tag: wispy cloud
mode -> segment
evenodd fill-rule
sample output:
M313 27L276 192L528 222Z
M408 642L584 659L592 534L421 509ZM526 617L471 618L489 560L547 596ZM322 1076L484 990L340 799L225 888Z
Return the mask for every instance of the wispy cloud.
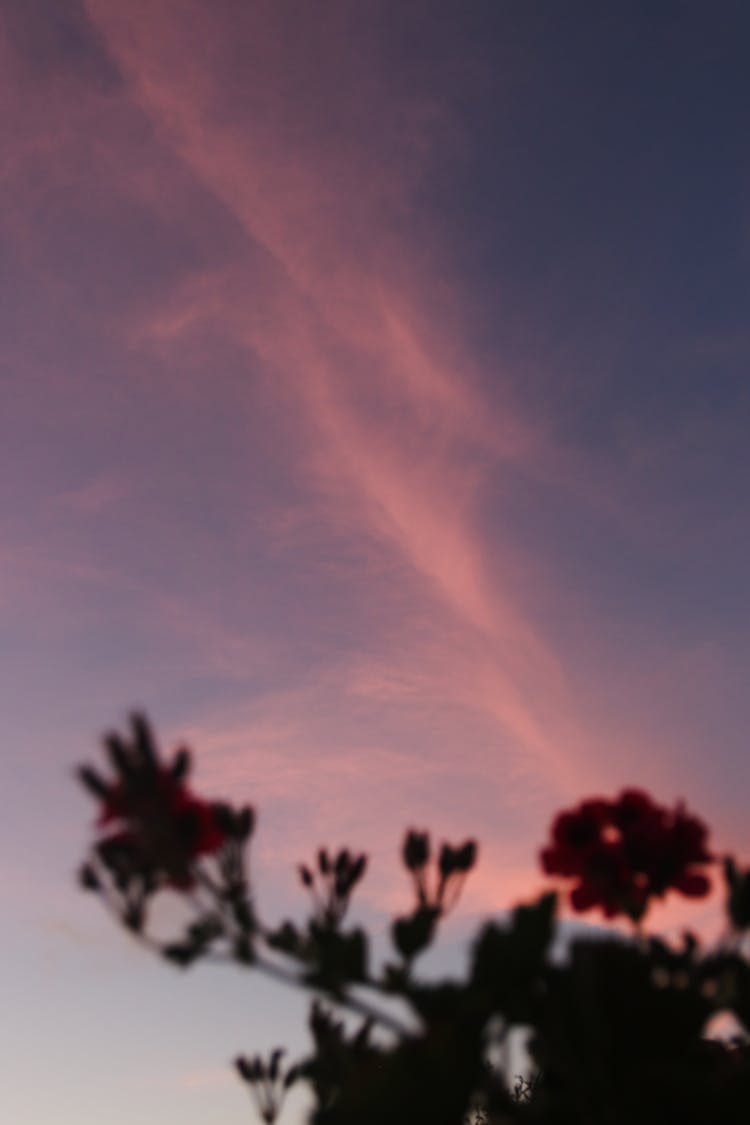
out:
M453 617L464 631L462 646L474 652L475 705L487 711L549 769L559 768L565 754L552 745L535 709L541 695L566 707L564 680L557 657L534 623L520 611L497 558L490 561L476 523L483 488L535 462L539 442L533 427L508 404L499 414L479 389L470 354L428 327L429 278L405 257L409 251L394 238L379 179L362 178L362 160L370 158L359 139L336 169L335 183L328 176L325 136L312 137L296 148L283 141L293 123L277 73L286 73L287 60L274 60L274 74L255 74L249 90L264 85L264 112L216 125L215 110L220 81L214 66L228 45L218 40L214 23L196 40L204 14L196 9L194 22L162 4L144 23L136 11L98 2L88 7L158 134L240 223L249 247L263 247L228 272L192 278L151 318L146 335L161 347L179 347L199 330L230 331L249 357L260 356L270 388L298 412L297 448L286 448L287 466L307 476L308 499L335 532L389 549L404 568L402 587L412 591L414 605L407 612L421 628L428 614ZM367 235L352 241L352 222L367 226ZM186 70L193 75L187 97Z
M199 751L205 745L216 783L250 781L288 824L289 852L332 816L341 832L359 826L371 847L385 816L393 833L431 808L455 830L493 831L502 811L506 841L536 838L530 815L544 820L558 803L591 786L614 786L635 775L652 784L668 782L681 755L680 737L655 692L638 709L629 701L659 683L675 699L682 652L671 635L652 645L655 626L633 592L628 610L613 610L606 585L622 544L647 575L672 525L663 505L646 503L650 474L680 460L651 439L637 449L624 428L619 458L560 440L548 415L533 410L499 355L479 360L465 329L472 287L446 272L438 228L422 215L423 188L433 170L461 150L453 109L434 87L390 84L376 28L342 26L330 34L283 3L231 7L236 26L202 3L87 1L77 41L100 78L83 81L74 67L37 67L17 39L4 41L4 80L19 115L3 176L9 242L41 305L36 333L23 336L21 319L9 317L9 369L16 367L8 448L26 469L23 500L12 491L4 509L6 604L44 605L45 624L65 637L71 621L97 623L111 651L126 643L146 694L156 673L181 678ZM713 648L702 666L715 685L721 679L723 655ZM701 771L682 757L689 793ZM537 524L522 519L527 499Z

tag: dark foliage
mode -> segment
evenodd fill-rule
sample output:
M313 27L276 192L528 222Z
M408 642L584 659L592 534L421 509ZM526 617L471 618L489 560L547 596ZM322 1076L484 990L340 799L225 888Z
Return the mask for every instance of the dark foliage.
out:
M507 922L487 921L473 943L466 979L432 983L419 979L415 962L434 940L478 856L474 840L434 848L428 831L409 830L400 852L413 892L413 906L391 924L394 958L377 971L372 967L367 933L345 925L352 896L367 869L366 855L320 848L312 864L299 864L298 875L312 907L306 924L265 925L258 912L248 874L247 849L256 824L253 810L200 800L187 787L191 756L182 748L169 765L162 764L147 720L134 717L129 738L111 734L104 742L116 777L109 782L89 766L80 767L79 779L101 805L100 834L80 872L80 885L98 895L132 934L182 970L201 958L226 958L310 991L311 1055L284 1067L284 1050L234 1060L264 1122L276 1121L287 1089L300 1080L308 1083L316 1099L310 1125L460 1125L470 1117L489 1125L525 1122L547 1125L744 1125L750 1120L750 1047L706 1040L705 1025L717 1012L730 1012L746 1027L750 1022L750 966L741 949L750 921L750 874L729 857L723 861L729 930L721 948L705 953L689 932L678 949L638 931L633 938L573 941L567 963L552 965L548 954L555 935L556 893L517 906ZM558 816L541 857L546 872L576 880L571 900L577 910L597 905L608 915L626 914L639 926L652 898L670 890L697 897L708 890L706 828L680 806L671 813L634 789L611 801L596 798ZM188 894L196 915L176 940L161 944L147 934L151 898L166 885ZM527 1026L534 1073L525 1077L508 1074L487 1060L513 1027ZM412 1015L407 1021L393 1014L393 999Z

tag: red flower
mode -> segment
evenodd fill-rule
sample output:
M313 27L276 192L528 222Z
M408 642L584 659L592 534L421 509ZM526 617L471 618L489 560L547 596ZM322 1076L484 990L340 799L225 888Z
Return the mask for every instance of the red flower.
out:
M121 839L126 836L145 863L164 871L168 875L167 884L182 889L188 889L194 884L189 872L190 863L200 855L214 853L226 843L226 836L217 823L214 807L194 795L183 783L174 780L169 770L159 766L157 773L149 778L147 784L129 784L123 780L110 791L97 822L100 826L116 820L126 826L109 839Z
M602 907L607 918L612 918L623 911L640 916L645 903L645 889L633 882L631 871L621 844L605 842L589 856L585 874L580 883L571 892L570 899L572 906L578 913L596 906Z
M598 799L585 801L576 809L559 813L552 826L552 845L542 850L540 858L544 872L578 879L571 893L572 908L581 912L598 905L608 918L624 912L636 921L646 912L650 897L663 895L670 888L689 896L700 896L708 892L710 885L706 876L694 867L713 861L706 847L707 829L698 819L686 813L682 804L673 812L656 805L646 793L636 789L624 790L614 802Z
M174 780L169 769L159 767L156 776L150 780L147 788L129 786L122 781L110 791L97 822L100 826L116 819L130 822L146 821L158 813L175 822L182 822L185 831L185 847L193 855L214 852L225 843L225 835L217 826L213 805L196 797L183 783Z
M560 813L554 822L552 830L553 846L544 850L541 854L543 868L547 874L573 875L578 874L587 857L601 845L602 833L608 821L609 809L607 803L601 800L589 800L582 803L576 810Z
M690 869L695 865L711 862L712 857L706 848L707 829L700 821L686 813L683 806L679 805L663 834L660 849L652 854L648 870L650 885L655 893L660 894L671 886L687 895L699 896L708 892L709 884L704 875Z
M97 827L116 822L116 830L99 841L97 848L103 859L109 858L124 878L130 873L149 872L151 877L165 877L166 884L184 889L192 886L191 864L199 856L216 852L227 842L227 817L221 818L222 808L196 797L184 782L190 765L187 750L180 750L170 766L163 765L159 760L150 729L144 718L133 716L133 740L129 743L115 735L109 736L107 746L118 776L114 783L108 783L89 767L82 767L79 773L84 784L102 803Z

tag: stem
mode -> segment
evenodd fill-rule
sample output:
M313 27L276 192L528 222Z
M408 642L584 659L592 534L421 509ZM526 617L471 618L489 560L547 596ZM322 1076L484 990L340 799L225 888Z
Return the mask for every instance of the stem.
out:
M344 994L329 994L335 1003L387 1028L402 1038L411 1038L414 1033L394 1017L345 992ZM255 955L251 965L273 979L294 987L311 987L301 976L260 955ZM236 929L228 905L223 899L219 888L205 871L198 867L195 871L199 883L212 894L222 916L233 924L228 936L235 937ZM123 923L122 915L111 895L104 880L100 879L99 892L106 907L119 923ZM162 955L164 946L143 931L131 931L132 935L147 948ZM203 951L202 958L214 963L237 963L232 955ZM200 914L204 909L197 895L192 894L188 897ZM379 983L368 978L360 983L379 992ZM257 926L262 940L268 941L263 927Z
M233 924L234 922L229 905L222 896L220 888L215 884L208 874L199 867L196 867L195 874L199 883L210 892L214 899L215 903L222 918Z
M113 899L107 888L105 883L100 879L100 883L98 892L103 900L105 907L120 924L123 925L123 917L116 903ZM160 944L144 932L134 930L129 927L125 927L135 938L147 947L156 952L161 953L162 949Z
M411 1038L415 1034L397 1019L348 994L336 994L331 997L335 1003L342 1007L346 1007L367 1019L378 1023L404 1038ZM311 988L312 986L298 975L271 961L262 956L255 955L253 961L246 967L258 969L262 973L282 983L295 987ZM236 959L230 954L205 952L201 955L203 960L217 964L236 964ZM377 982L369 981L359 982L367 987L378 988ZM149 940L147 943L160 951L161 947Z
M346 1007L364 1017L378 1023L404 1038L409 1038L414 1034L397 1019L348 994L336 995L332 998L342 1007ZM251 965L269 976L288 985L298 987L311 987L296 973L292 972L260 955L256 954ZM233 923L227 904L222 898L219 888L202 868L196 868L196 877L214 896L221 913ZM234 963L235 959L230 955L206 953L206 959L215 962ZM368 979L360 983L377 991L379 987L376 981ZM259 925L258 931L262 939L267 942L267 937L263 927Z
M333 994L334 1001L341 1006L347 1007L368 1019L379 1023L405 1038L410 1038L414 1033L403 1025L399 1020L359 999L349 994ZM253 964L269 976L286 984L298 987L312 987L297 974L262 956L256 955ZM378 982L368 979L357 983L379 992Z
M334 1001L341 1006L346 1007L367 1019L377 1022L404 1038L410 1038L414 1033L407 1028L396 1018L347 993L341 995L337 994L333 996ZM275 979L291 985L309 987L304 980L297 975L262 957L256 957L254 964L263 972ZM377 984L373 981L367 980L361 983L368 987L377 989Z

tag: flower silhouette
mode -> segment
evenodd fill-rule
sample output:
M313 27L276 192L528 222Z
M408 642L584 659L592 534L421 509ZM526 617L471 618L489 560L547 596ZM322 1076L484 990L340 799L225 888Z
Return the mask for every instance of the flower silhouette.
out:
M608 918L625 913L637 922L646 911L651 898L663 896L670 888L688 896L699 897L709 892L710 884L705 874L696 868L713 860L706 846L707 828L680 804L672 811L656 804L648 794L636 789L626 789L613 802L600 798L585 800L577 808L559 813L552 825L552 843L539 853L543 870L548 874L578 879L571 892L571 904L578 913L599 906Z
M101 859L110 865L124 884L131 875L140 874L178 889L190 889L194 883L189 867L199 856L217 852L227 842L226 809L196 797L184 782L190 765L187 750L179 750L171 766L159 762L150 730L144 719L136 715L132 720L133 738L129 744L116 735L108 736L107 747L119 778L113 783L104 782L89 766L82 767L79 773L86 786L103 801L97 823L98 828L113 823L116 829L98 841L97 850Z

